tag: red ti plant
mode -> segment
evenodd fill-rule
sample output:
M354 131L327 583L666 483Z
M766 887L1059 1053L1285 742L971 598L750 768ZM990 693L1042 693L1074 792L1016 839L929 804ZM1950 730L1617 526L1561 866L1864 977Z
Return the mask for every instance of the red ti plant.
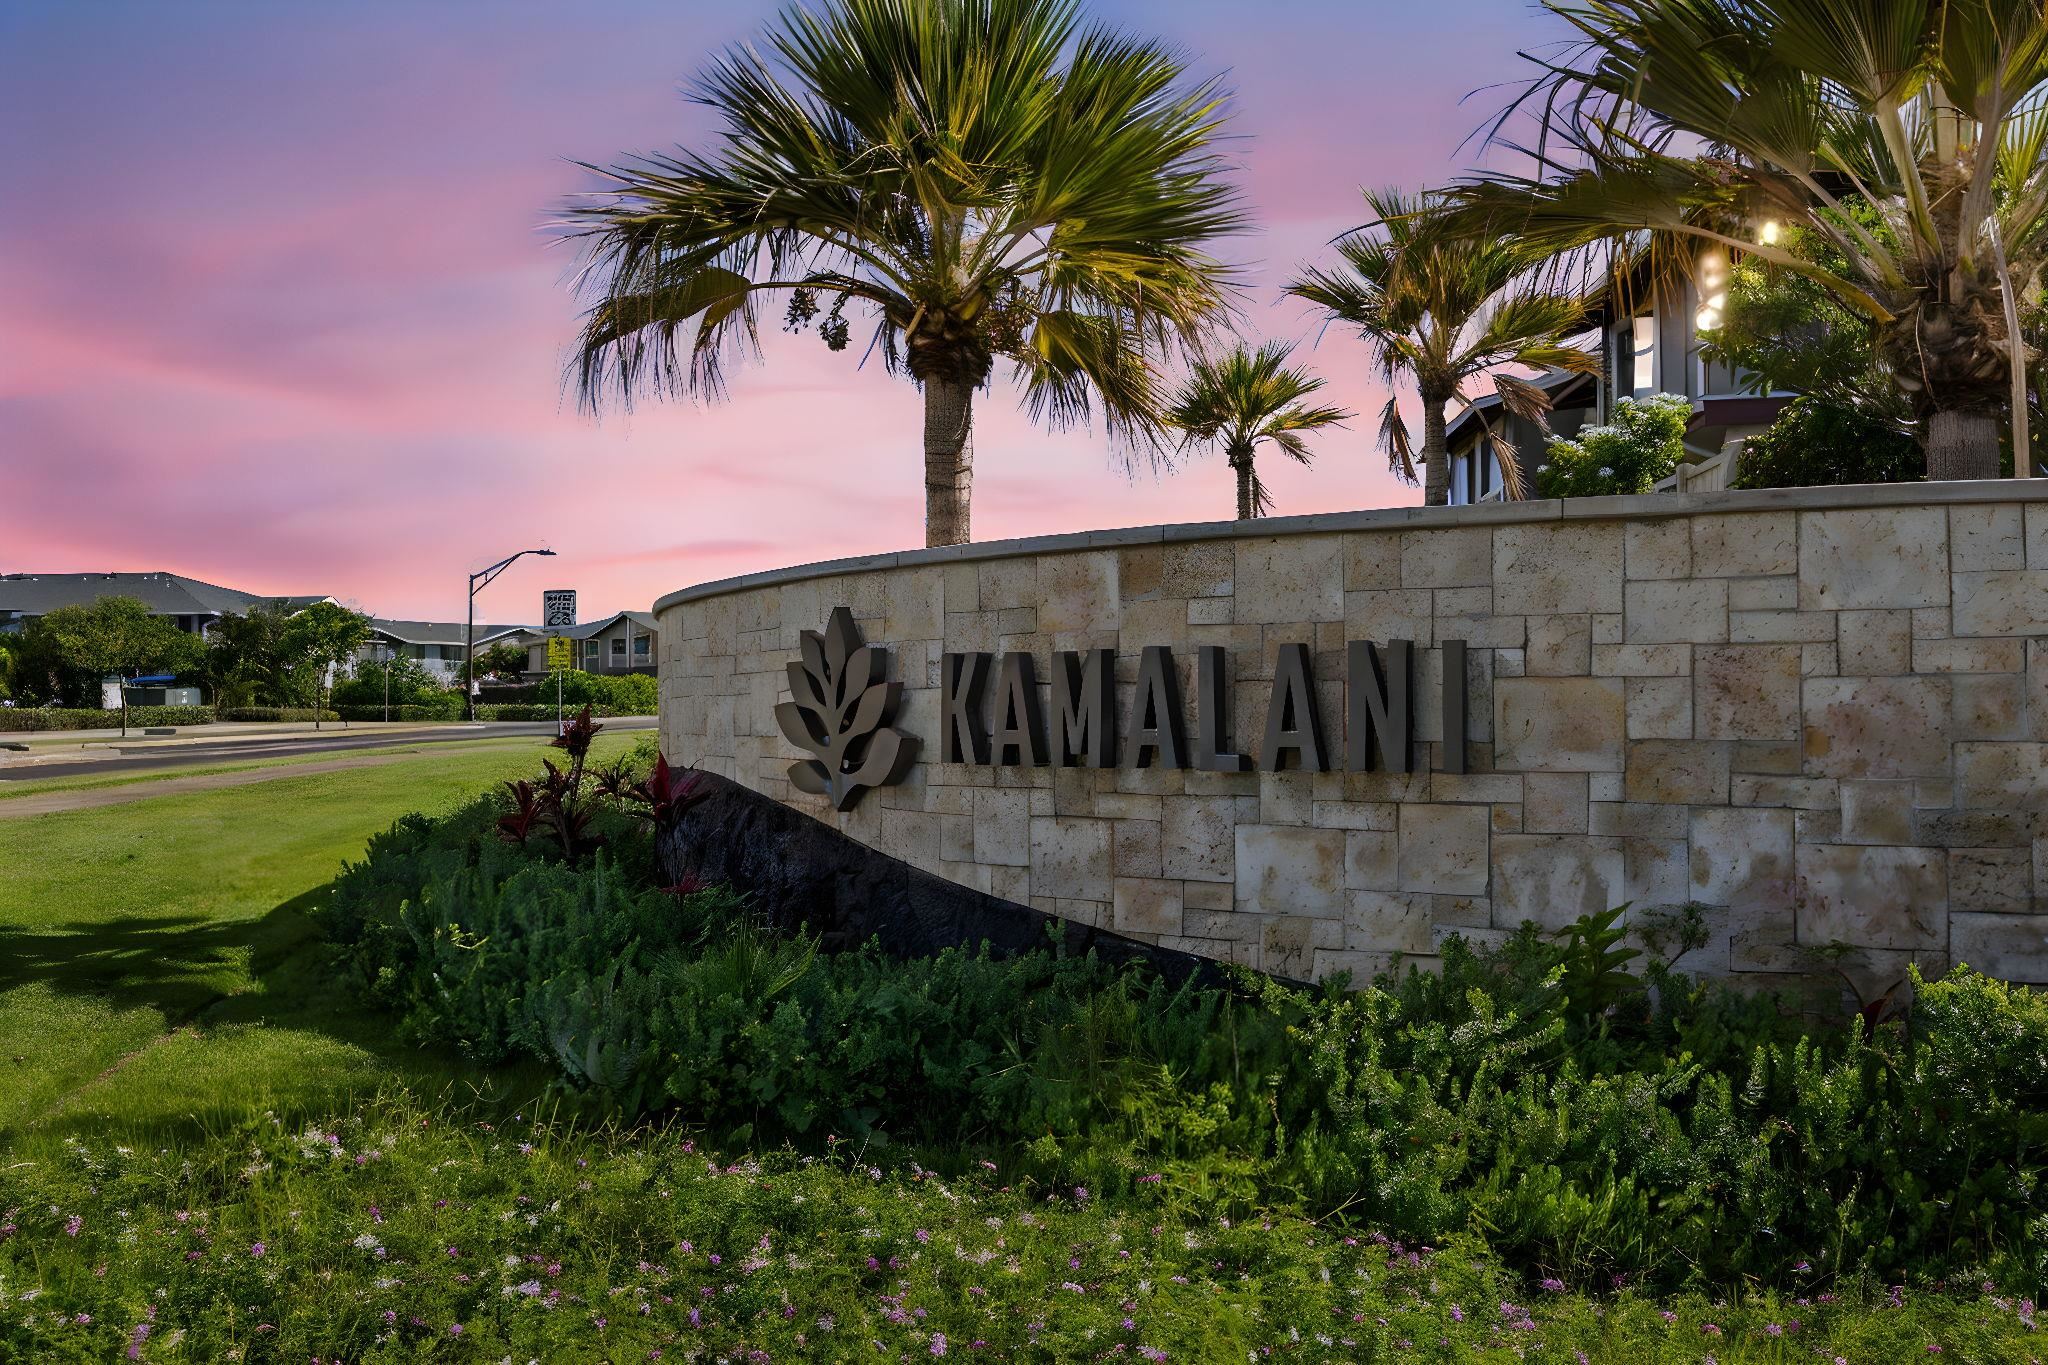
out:
M544 811L541 799L532 783L523 780L504 783L511 796L512 805L510 810L499 817L496 823L500 837L509 843L524 845L543 819Z
M671 768L664 755L658 753L655 766L647 779L631 788L630 794L648 808L646 813L658 832L664 834L673 829L687 811L709 797L711 793L700 771Z

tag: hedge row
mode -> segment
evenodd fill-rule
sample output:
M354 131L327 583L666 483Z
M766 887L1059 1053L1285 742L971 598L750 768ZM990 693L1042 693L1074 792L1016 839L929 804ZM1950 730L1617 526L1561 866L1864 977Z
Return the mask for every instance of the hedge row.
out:
M34 708L0 708L0 730L13 732L117 729L123 724L120 710L38 707ZM160 707L130 706L127 712L127 723L131 728L207 724L217 719L213 707L165 706Z
M219 720L233 722L296 722L333 721L341 719L340 713L330 709L317 711L312 708L270 707L225 708L219 712Z
M388 709L382 705L349 705L338 708L340 716L347 721L374 722L386 720L415 722L428 721L453 721L463 718L459 696L448 705L407 703L391 705Z
M552 702L545 704L480 704L475 709L477 721L553 721L557 715L557 707ZM610 706L592 705L587 708L594 717L610 717L637 712L622 711ZM581 705L566 704L560 709L563 716L579 715L585 708Z

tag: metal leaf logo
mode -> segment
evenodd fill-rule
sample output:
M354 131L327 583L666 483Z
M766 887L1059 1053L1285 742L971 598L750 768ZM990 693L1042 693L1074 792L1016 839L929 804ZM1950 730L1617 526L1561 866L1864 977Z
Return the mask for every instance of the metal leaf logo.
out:
M836 810L850 810L866 790L899 782L916 751L916 739L887 725L900 697L901 683L884 681L887 650L864 644L850 610L842 606L833 610L824 633L802 632L799 661L786 667L793 701L777 704L774 714L786 739L818 756L791 764L788 778L803 792L828 797Z

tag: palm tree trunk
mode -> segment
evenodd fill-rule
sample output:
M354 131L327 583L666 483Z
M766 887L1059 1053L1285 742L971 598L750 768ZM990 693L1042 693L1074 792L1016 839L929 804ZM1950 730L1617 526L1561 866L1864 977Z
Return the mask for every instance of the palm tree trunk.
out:
M2000 423L1994 415L1976 411L1942 410L1930 413L1926 418L1924 442L1928 480L1996 479L2000 473Z
M925 411L924 444L927 508L927 547L966 543L970 538L972 384L962 380L930 376L924 382Z
M1423 399L1423 439L1420 456L1425 466L1424 481L1425 505L1438 506L1448 505L1450 478L1444 402L1425 395Z
M1236 474L1237 492L1237 520L1252 520L1256 514L1254 490L1254 469L1252 456L1248 454L1231 454L1229 462Z

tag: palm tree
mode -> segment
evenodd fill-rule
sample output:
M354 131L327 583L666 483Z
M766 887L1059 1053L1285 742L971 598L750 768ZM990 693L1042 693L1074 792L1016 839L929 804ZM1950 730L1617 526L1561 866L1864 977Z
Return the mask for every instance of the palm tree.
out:
M1540 254L1510 239L1444 230L1442 197L1430 193L1408 196L1390 190L1365 193L1375 221L1337 240L1340 269L1308 268L1287 290L1358 330L1390 391L1405 380L1419 392L1424 439L1417 453L1396 394L1390 392L1380 423L1381 442L1397 475L1414 484L1417 461L1426 466L1425 503L1442 506L1449 498L1446 407L1467 395L1468 385L1489 376L1507 412L1546 426L1550 397L1541 387L1501 367L1599 372L1598 356L1565 340L1587 325L1583 297L1556 285ZM1526 495L1514 447L1501 432L1488 428L1486 436L1498 461L1507 497Z
M940 546L969 539L972 401L999 356L1011 363L1031 413L1058 426L1085 421L1096 406L1123 453L1157 453L1162 432L1154 364L1195 337L1226 308L1230 278L1208 248L1244 223L1215 150L1225 97L1215 81L1188 84L1182 60L1161 45L1078 24L1076 0L828 0L819 10L788 9L767 39L768 57L737 48L712 64L695 95L724 122L715 151L649 157L597 171L614 186L573 206L570 226L586 240L594 303L585 317L574 366L581 397L593 407L608 391L629 402L637 391L719 393L724 358L754 346L760 297L780 297L789 330L813 324L834 351L849 342L848 304L874 319L872 351L923 388L927 543Z
M2009 404L2023 450L2028 348L2018 323L2014 282L2032 280L2047 261L2048 14L2037 0L1544 0L1578 31L1575 48L1545 67L1517 107L1536 110L1541 136L1537 175L1486 177L1463 195L1476 231L1511 229L1563 250L1602 240L1643 246L1714 243L1812 278L1876 325L1880 357L1918 409L1930 478L1996 477L1999 465L1999 411ZM1766 229L1773 221L1807 228L1832 250L1795 254Z
M1219 443L1237 477L1237 519L1244 520L1267 514L1272 501L1255 468L1258 446L1269 443L1306 466L1312 458L1301 433L1344 424L1353 414L1337 407L1309 407L1299 401L1323 388L1325 380L1286 364L1293 348L1288 343L1270 342L1253 351L1240 344L1220 360L1198 360L1169 412L1168 423L1185 433L1184 443Z

